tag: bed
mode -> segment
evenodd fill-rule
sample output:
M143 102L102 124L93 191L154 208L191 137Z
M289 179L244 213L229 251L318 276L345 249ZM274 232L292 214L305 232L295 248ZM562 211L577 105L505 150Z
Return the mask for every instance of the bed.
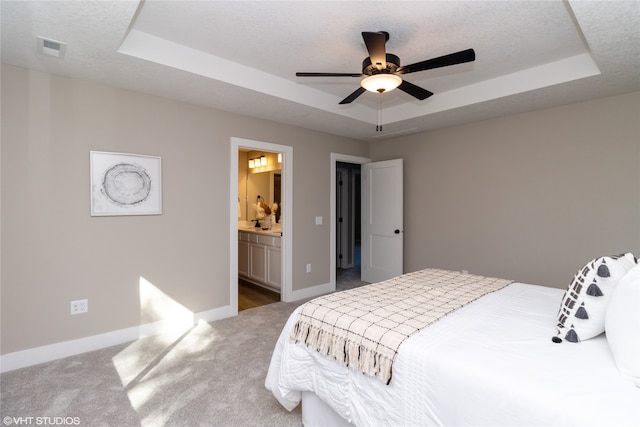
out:
M298 307L288 320L275 347L265 384L284 408L291 410L302 401L303 423L306 427L351 425L362 426L421 426L428 425L451 426L493 426L500 425L519 426L550 425L611 426L640 425L640 389L633 375L622 375L605 334L596 334L577 343L565 342L558 344L550 339L562 332L558 326L559 306L571 291L534 285L508 282L505 286L470 301L413 334L402 342L393 361L392 376L389 381L367 374L291 338L304 306ZM636 308L630 322L636 327L640 322L640 269L634 262L615 274L617 279L636 271L627 286L632 288L632 297L618 298ZM640 338L636 329L630 339L635 341L630 363L635 364ZM578 283L591 273L582 268L571 283ZM601 284L607 295L611 290ZM597 270L594 259L591 269Z

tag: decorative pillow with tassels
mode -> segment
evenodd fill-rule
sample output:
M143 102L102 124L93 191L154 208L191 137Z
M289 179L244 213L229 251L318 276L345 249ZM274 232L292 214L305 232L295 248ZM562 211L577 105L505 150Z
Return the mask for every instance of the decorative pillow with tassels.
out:
M632 252L614 256L606 256L594 259L577 272L564 295L562 299L557 319L558 333L551 339L558 344L564 340L575 343L592 338L604 332L606 310L609 299L615 286L624 275L636 265L637 261Z

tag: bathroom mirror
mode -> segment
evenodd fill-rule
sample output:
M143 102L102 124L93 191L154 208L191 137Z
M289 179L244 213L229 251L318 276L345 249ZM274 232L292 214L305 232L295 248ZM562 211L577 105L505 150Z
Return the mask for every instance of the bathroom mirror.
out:
M254 207L257 201L259 195L270 208L275 202L280 208L281 200L281 171L279 157L278 153L268 153L253 151L239 152L239 192L238 221L250 221L256 218L256 211ZM281 211L278 207L275 213L277 223L279 223ZM261 161L266 164L261 164L259 159L262 157L266 159ZM249 167L251 159L253 164Z
M247 211L248 219L252 220L256 218L256 211L254 207L258 200L258 195L271 208L275 202L279 208L281 200L280 193L280 186L281 170L275 170L273 171L263 172L248 174L247 179ZM277 208L276 213L276 219L279 219L279 213Z

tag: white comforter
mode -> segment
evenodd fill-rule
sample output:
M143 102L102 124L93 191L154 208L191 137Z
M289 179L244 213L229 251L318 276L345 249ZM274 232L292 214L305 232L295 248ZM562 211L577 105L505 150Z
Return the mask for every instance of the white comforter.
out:
M313 391L341 416L358 426L422 426L426 425L463 426L550 426L554 425L605 426L640 425L640 390L618 373L604 335L578 344L569 343L555 344L551 339L563 290L515 283L501 290L483 297L415 335L402 344L393 366L393 378L389 385L342 366L328 358L289 341L289 329L295 320L297 312L292 313L276 345L265 384L283 406L291 411L301 400L301 391Z

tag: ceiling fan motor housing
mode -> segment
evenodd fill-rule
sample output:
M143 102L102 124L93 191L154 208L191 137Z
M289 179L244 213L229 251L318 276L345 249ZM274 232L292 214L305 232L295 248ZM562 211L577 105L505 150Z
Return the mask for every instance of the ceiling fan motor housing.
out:
M386 53L386 68L380 69L377 64L372 64L370 57L365 58L362 63L362 74L369 76L382 73L388 73L393 74L400 66L400 58L395 55L390 53Z

